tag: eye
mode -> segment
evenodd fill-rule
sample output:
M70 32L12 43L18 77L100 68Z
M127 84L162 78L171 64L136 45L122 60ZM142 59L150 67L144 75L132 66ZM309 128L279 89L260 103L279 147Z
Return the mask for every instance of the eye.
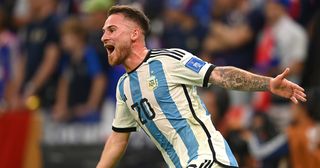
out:
M112 33L116 31L116 29L114 28L110 28L109 31L110 32Z

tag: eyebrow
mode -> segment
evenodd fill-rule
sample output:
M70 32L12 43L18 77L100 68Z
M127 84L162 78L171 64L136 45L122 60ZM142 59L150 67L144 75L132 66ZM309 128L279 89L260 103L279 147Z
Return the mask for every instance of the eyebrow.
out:
M106 29L110 29L114 27L115 28L116 28L118 27L114 25L110 25L105 28L103 26L102 31L108 30Z

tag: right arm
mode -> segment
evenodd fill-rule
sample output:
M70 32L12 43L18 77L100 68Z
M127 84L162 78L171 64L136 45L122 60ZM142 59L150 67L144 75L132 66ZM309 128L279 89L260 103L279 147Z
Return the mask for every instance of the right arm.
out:
M125 97L123 90L124 85L120 83L122 83L126 77L121 77L118 83L116 96L117 100L116 107L115 117L113 121L112 126L113 131L109 137L106 143L99 162L97 166L97 168L111 168L115 167L117 163L120 159L126 149L131 131L136 131L136 129L138 125L134 118L130 112L124 99L122 98Z
M29 85L24 92L24 97L26 97L30 96L34 94L41 88L42 88L45 83L50 77L55 70L60 56L60 52L58 47L57 44L50 44L45 48L44 55L44 59L37 71L30 81L28 81Z
M64 73L60 78L58 82L58 84L56 98L57 96L56 101L54 105L53 110L52 116L54 120L59 121L63 121L67 119L68 117L68 101L69 85L69 81L67 77L66 78Z
M115 167L116 163L118 162L125 151L127 146L130 134L129 132L122 133L118 132L112 132L106 143L102 154L99 162L97 166L97 168L111 168Z

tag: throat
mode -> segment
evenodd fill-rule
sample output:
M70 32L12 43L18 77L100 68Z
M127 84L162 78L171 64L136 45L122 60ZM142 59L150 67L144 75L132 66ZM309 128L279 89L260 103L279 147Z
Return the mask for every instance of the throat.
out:
M147 61L149 57L150 51L145 48L146 49L140 52L133 53L125 60L124 65L125 68L127 73L129 73L133 72L140 67L143 63Z

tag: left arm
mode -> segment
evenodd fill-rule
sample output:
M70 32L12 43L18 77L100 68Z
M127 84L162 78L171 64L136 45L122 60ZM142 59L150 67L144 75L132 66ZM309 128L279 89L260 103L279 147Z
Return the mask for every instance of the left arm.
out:
M95 112L95 111L99 110L99 106L104 94L105 84L105 76L102 74L98 74L93 78L92 83L88 97L87 101L83 104L78 105L73 108L73 110L76 116L82 116L86 115L91 112Z
M105 88L106 79L104 75L105 74L101 74L103 73L99 74L95 77L94 77L90 92L88 102L87 100L87 105L92 109L96 110L98 108L99 104L101 101L103 97Z
M28 97L34 94L41 88L42 88L45 83L50 77L55 70L60 56L60 52L58 47L57 44L49 44L45 49L44 55L45 53L44 59L36 73L33 77L29 83L30 85L26 89L24 92L24 97Z
M211 83L227 89L239 90L246 91L265 91L269 90L269 84L271 80L271 78L254 74L244 70L234 67L226 66L222 66L220 67L216 67L212 72L209 81Z
M216 67L212 72L210 76L209 81L211 83L227 89L239 90L246 91L271 91L272 93L282 97L289 98L295 103L298 103L298 100L302 101L306 101L306 96L303 88L302 88L296 84L289 81L285 78L289 73L289 69L287 69L281 74L274 78L259 75L255 74L249 72L235 67L227 66L223 66L219 67Z

